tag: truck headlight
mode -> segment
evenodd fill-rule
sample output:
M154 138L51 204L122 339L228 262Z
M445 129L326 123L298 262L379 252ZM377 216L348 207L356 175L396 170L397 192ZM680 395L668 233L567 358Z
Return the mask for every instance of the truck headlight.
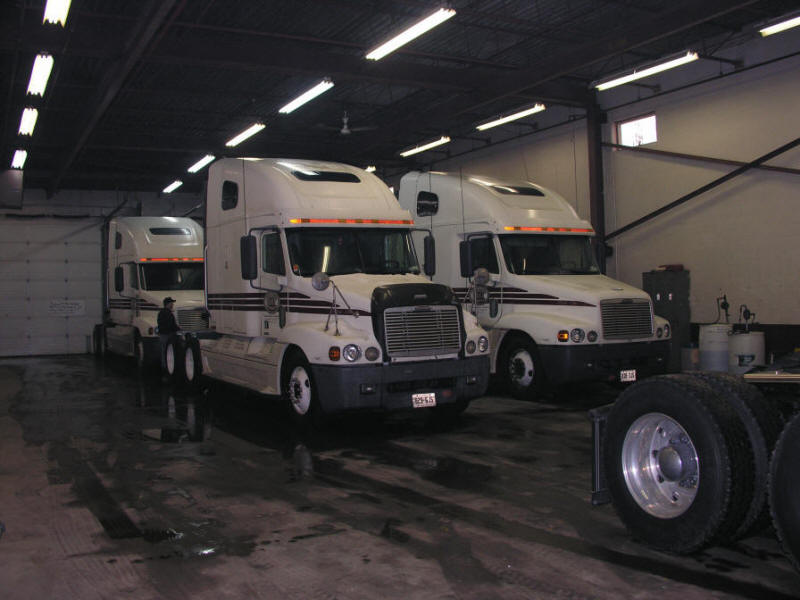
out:
M663 336L663 332L662 328L658 327L656 331L656 336L657 338L661 338Z
M596 332L592 330L588 332L587 336L587 340L590 342L594 342L597 340L598 336L597 332Z
M585 337L585 331L579 328L576 328L571 330L570 334L570 338L573 342L578 343L582 342Z
M478 342L478 347L479 351L483 353L487 351L489 347L489 342L487 337L485 336L480 336Z
M476 344L474 340L469 340L466 344L466 350L468 354L472 354L475 352L476 348Z
M343 348L342 354L346 361L350 362L354 362L359 359L361 355L361 351L358 345L353 344L349 344Z
M664 337L666 338L670 337L670 326L669 324L665 324L663 329L664 331Z
M370 361L374 361L379 358L380 354L379 350L374 347L368 347L365 351L365 355L366 359Z

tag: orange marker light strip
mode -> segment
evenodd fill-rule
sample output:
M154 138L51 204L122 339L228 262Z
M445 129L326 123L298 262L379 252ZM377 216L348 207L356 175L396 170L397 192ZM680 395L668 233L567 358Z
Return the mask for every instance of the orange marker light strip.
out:
M158 257L156 258L141 258L139 262L203 262L205 259L201 258L183 257L165 258Z
M304 218L293 218L288 221L292 224L382 224L405 225L413 225L415 221L411 220L374 219L326 219Z
M526 231L549 232L564 232L587 233L594 233L594 230L590 228L580 228L558 227L537 227L515 226L506 226L503 228L507 231Z

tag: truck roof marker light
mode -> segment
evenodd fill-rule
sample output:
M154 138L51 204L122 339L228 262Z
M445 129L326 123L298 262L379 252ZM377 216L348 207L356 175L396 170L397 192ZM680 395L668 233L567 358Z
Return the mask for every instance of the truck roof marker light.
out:
M380 224L403 225L413 225L415 221L408 219L342 219L330 218L326 219L308 218L291 218L288 223L295 224Z
M199 171L203 168L210 163L215 160L215 155L206 155L191 166L186 170L191 173L195 173Z
M285 114L289 114L301 106L325 92L334 86L334 84L330 79L326 78L302 94L279 109L278 113Z
M378 60L382 58L413 40L456 15L456 11L452 9L441 8L419 21L384 43L369 52L365 57L371 60Z
M167 194L172 192L178 188L184 183L180 180L176 180L162 190L163 193Z
M253 136L258 133L265 128L265 124L261 123L256 123L251 126L226 142L226 147L232 147L236 146L245 140Z
M544 104L538 103L531 107L517 112L476 126L476 129L481 131L505 124L512 121L543 111L547 108Z
M441 136L439 139L422 145L417 146L408 150L403 151L399 153L401 157L407 157L415 154L420 153L438 146L446 144L450 142L451 138L447 136Z
M505 226L503 230L510 231L525 231L548 232L558 232L581 233L594 233L593 228L583 228L561 227L539 227L517 226Z
M188 257L149 257L147 258L141 258L139 262L202 262L205 260L202 258Z

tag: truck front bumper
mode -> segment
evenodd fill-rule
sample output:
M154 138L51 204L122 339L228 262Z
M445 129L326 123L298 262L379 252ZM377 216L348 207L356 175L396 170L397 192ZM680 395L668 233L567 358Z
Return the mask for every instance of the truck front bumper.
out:
M454 360L438 360L343 367L344 366L310 365L319 393L319 400L323 411L328 414L352 410L400 410L413 408L412 395L422 393L434 393L437 406L454 405L483 395L488 385L489 373L489 356L483 356Z
M549 383L554 384L579 381L617 381L621 370L636 369L637 378L666 372L670 348L669 340L662 341L609 344L546 346L538 346L543 369Z

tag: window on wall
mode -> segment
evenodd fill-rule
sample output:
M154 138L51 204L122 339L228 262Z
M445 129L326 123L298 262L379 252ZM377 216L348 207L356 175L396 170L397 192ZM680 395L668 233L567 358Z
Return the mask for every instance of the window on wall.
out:
M617 140L620 145L631 146L636 146L653 143L657 141L656 114L650 114L617 123Z

